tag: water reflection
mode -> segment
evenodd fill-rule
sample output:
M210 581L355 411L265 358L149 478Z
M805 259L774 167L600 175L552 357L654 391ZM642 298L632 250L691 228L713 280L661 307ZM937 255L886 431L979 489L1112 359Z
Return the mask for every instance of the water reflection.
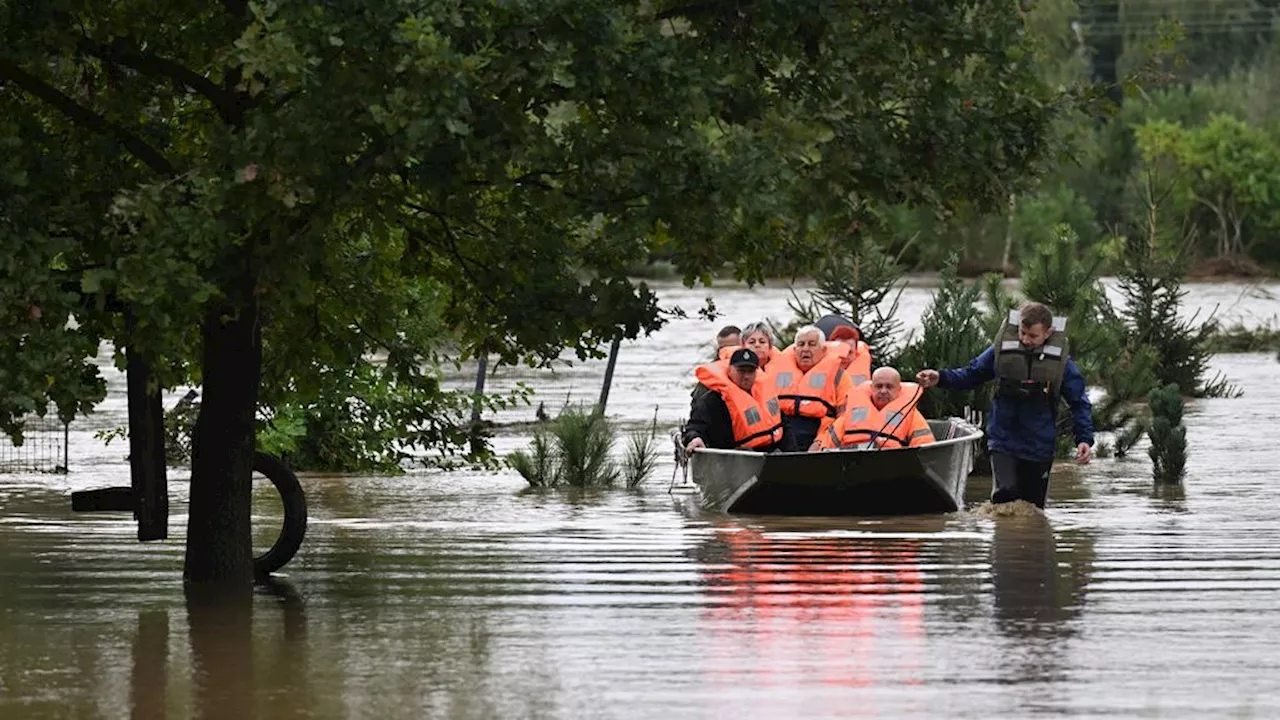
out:
M1009 661L1005 666L1007 683L1041 682L1059 679L1066 666L1066 642L1077 634L1085 601L1085 589L1090 577L1095 554L1093 533L1080 529L1055 529L1045 516L998 517L994 523L991 564L996 628L999 634L1010 641Z
M131 679L131 720L163 720L166 716L168 690L169 654L169 613L166 608L140 610L138 614L137 629L132 648L133 665Z
M778 530L728 525L717 529L698 551L703 581L714 601L704 612L712 643L723 648L708 671L712 683L728 687L745 682L763 685L795 684L798 678L821 685L859 688L892 683L918 684L924 655L924 576L919 564L922 540L874 534L850 536L815 530Z
M216 593L207 593L199 588L188 587L186 597L195 717L212 719L225 718L253 718L257 716L254 708L255 668L252 648L253 628L253 596L251 590L228 594L225 589Z

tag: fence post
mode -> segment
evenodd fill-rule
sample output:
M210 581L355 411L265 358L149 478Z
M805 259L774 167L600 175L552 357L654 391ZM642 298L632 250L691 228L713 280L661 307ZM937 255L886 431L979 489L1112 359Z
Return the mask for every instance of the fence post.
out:
M599 415L603 415L605 411L615 368L621 340L621 336L615 336L612 342L602 387L598 403L595 412Z
M483 351L478 356L478 368L476 377L470 426L470 446L473 454L479 454L483 447L483 439L480 434L480 428L482 404L482 399L485 385L487 370L487 351Z

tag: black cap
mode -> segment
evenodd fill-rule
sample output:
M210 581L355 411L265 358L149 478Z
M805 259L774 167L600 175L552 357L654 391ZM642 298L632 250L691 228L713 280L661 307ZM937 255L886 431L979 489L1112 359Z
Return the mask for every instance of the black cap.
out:
M813 324L823 332L827 340L831 340L838 339L832 336L839 334L844 336L850 331L855 332L860 340L861 338L861 332L859 327L844 316L834 314L830 314L819 319ZM840 333L836 332L843 328L847 328L846 332Z
M759 369L759 359L757 354L751 350L746 348L742 348L735 351L730 357L729 362L730 366L748 366Z

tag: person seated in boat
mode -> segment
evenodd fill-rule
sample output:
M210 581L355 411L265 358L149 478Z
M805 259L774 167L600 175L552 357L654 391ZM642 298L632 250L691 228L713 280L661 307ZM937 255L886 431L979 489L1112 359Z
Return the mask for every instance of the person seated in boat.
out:
M742 345L742 331L738 326L732 325L728 325L721 328L717 334L716 339L716 344L717 348L715 358L720 360L727 359L733 350Z
M871 380L856 387L849 397L847 410L821 433L809 447L810 451L833 449L877 446L885 448L915 447L934 442L935 438L927 421L916 407L923 391L916 383L902 383L900 373L892 367L881 367L874 371Z
M795 449L784 436L778 401L767 382L757 382L759 356L748 348L740 348L731 354L726 365L710 363L697 367L697 378L710 389L694 406L682 433L686 456L700 448L756 450L761 452Z
M853 385L841 366L845 349L842 344L834 348L826 346L825 334L817 326L807 325L797 331L793 345L775 354L770 366L768 378L780 403L785 433L789 436L789 443L798 449L807 449L825 425L840 415Z
M852 384L856 386L870 380L872 354L867 344L862 341L860 328L844 316L832 314L821 318L814 323L826 336L828 344L838 343L848 349L842 361L842 366L846 373L850 375Z
M773 336L771 329L764 322L755 322L744 327L741 336L743 346L754 351L760 359L760 371L766 371L774 353Z
M727 325L720 329L716 337L716 351L713 360L725 363L734 350L741 346L742 332L740 328L734 325ZM705 385L699 382L694 387L691 393L691 409L709 390Z

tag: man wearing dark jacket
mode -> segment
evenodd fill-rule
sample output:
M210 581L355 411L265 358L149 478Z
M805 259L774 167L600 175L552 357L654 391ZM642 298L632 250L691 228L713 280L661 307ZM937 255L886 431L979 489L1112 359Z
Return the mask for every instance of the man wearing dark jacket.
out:
M986 427L994 477L992 503L1001 503L1021 499L1044 508L1056 444L1056 417L1061 398L1065 398L1070 409L1077 448L1076 461L1082 464L1089 462L1094 441L1091 406L1082 374L1069 355L1064 319L1055 319L1047 306L1032 302L1011 313L998 341L969 363L967 367L940 371L928 369L917 374L917 380L924 389L934 385L962 390L973 389L995 379L999 384Z
M709 390L693 403L689 420L685 425L683 436L686 454L691 454L696 448L733 449L739 446L735 437L733 421L729 407L720 392ZM729 381L750 394L756 380L756 374L759 367L759 359L754 351L742 347L731 355L727 372ZM770 447L756 448L764 451L793 449L794 444L784 432L780 442Z

